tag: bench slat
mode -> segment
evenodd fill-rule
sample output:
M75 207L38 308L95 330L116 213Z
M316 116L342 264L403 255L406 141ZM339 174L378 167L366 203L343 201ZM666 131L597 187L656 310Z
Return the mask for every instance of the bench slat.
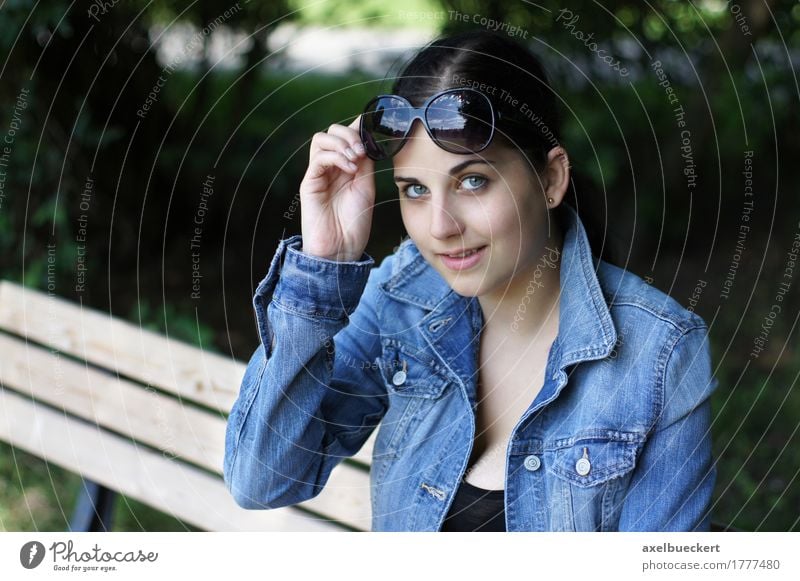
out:
M86 308L58 297L4 280L0 282L0 328L37 342L109 370L228 414L237 396L246 364L146 330L97 310ZM362 448L352 459L366 465L370 464L376 433L373 433ZM67 359L60 359L61 364L67 364Z
M356 454L352 456L352 460L359 462L368 468L372 462L372 453L377 435L378 429L377 426L360 450Z
M6 281L0 281L0 327L9 331L141 382L176 394L182 397L228 413L236 398L246 365L240 362L148 330L100 311L81 306L56 296Z
M0 350L4 355L0 368L0 384L55 407L165 452L167 456L185 459L218 474L222 472L226 421L207 412L181 403L170 397L56 355L38 346L25 344L22 340L0 335ZM328 517L359 529L370 529L369 473L343 462L334 469L326 486L320 494L302 505ZM60 436L54 431L52 439L57 440Z
M61 414L34 403L0 387L0 438L19 448L154 507L205 530L228 531L342 531L341 527L323 520L311 517L291 507L259 511L248 511L237 506L221 480L189 466L166 459L162 455L143 448L136 449L126 440L90 425L68 420Z
M178 400L52 353L42 348L11 337L0 335L0 350L4 355L4 362L0 366L0 382L18 391L117 432L134 438L171 455L176 455L207 469L220 473L224 454L225 419L187 405L182 405Z

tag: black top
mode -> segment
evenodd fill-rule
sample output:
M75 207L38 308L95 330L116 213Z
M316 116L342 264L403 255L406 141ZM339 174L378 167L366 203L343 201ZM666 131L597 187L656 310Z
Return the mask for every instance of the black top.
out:
M494 490L488 490L471 485L466 480L462 479L442 527L441 531L499 532L505 532L504 489Z

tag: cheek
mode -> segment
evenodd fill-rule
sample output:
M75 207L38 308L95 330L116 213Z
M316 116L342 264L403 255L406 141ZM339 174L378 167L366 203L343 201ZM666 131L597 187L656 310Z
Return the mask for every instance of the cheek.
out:
M547 243L548 237L548 225L546 216L532 215L530 220L526 224L522 234L522 239L521 244L524 248L523 252L527 255L538 255L543 247Z
M515 255L519 253L523 256L528 255L532 249L540 246L547 237L547 216L529 203L520 203L516 205L512 202L496 207L495 211L486 217L490 222L492 240L498 248L502 247L503 252Z
M430 258L426 252L431 240L428 217L421 205L405 204L401 203L401 216L405 230L411 239L426 259Z
M413 240L416 238L422 219L409 205L400 202L401 219L406 230Z
M527 227L525 216L526 209L514 204L514 201L508 198L504 198L493 204L485 204L477 210L473 223L494 240L501 241L520 237L520 233Z

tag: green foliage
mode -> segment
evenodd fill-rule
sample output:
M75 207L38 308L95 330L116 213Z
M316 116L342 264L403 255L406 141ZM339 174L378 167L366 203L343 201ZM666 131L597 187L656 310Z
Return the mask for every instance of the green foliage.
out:
M337 26L365 26L381 28L409 27L435 29L442 21L434 18L426 18L425 15L435 12L443 12L442 4L434 0L407 0L401 3L389 2L385 0L363 0L359 2L308 2L304 0L292 0L288 3L292 9L299 10L298 17L300 23L328 27L333 23Z
M21 450L16 449L4 442L0 442L0 530L7 531L40 530L45 531L67 530L73 500L77 494L80 478Z

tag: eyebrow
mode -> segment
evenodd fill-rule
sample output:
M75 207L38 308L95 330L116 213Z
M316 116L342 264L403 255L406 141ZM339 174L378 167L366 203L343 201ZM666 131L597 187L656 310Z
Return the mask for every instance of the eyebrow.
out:
M478 163L490 165L494 163L494 160L476 159L469 159L454 166L449 170L449 175L453 176L468 166L474 164ZM394 176L394 183L404 182L419 183L418 178L408 177Z

